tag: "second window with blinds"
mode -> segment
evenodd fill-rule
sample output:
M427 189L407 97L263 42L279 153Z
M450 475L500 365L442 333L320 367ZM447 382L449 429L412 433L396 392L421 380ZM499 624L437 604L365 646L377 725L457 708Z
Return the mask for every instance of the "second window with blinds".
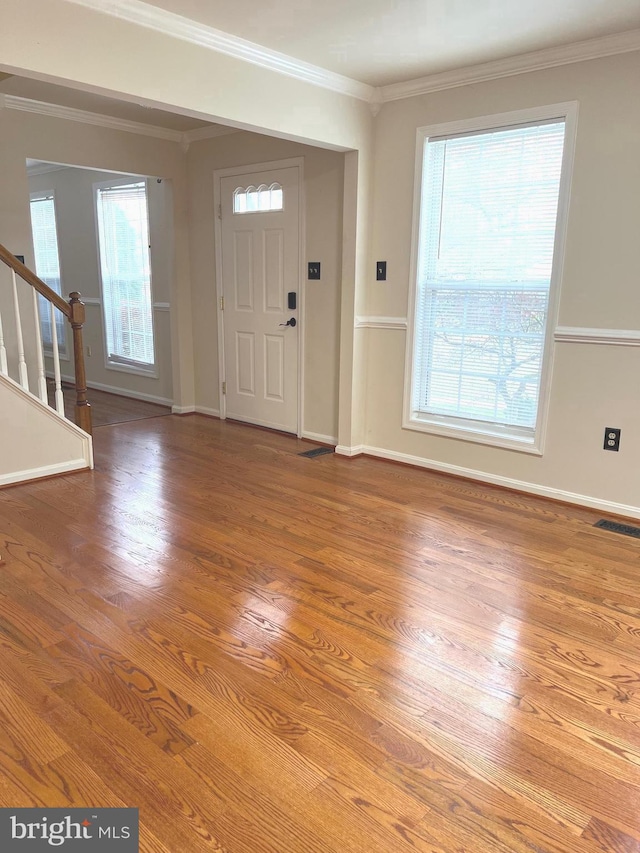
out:
M36 274L53 290L59 295L63 296L60 268L59 247L54 192L35 192L30 194L30 210ZM51 356L55 345L62 357L67 359L65 316L43 297L38 296L42 338L45 355Z
M103 304L107 366L125 371L155 375L155 353L153 323L148 209L146 183L144 179L129 181L120 183L102 183L94 185Z
M553 332L555 322L575 120L575 105L562 105L419 129L412 280L405 388L404 427L532 452L541 453Z

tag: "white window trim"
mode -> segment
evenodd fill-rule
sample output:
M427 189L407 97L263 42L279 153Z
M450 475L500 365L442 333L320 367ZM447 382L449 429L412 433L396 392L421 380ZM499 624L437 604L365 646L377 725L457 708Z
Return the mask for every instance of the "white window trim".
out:
M62 283L64 279L62 267L63 266L60 249L60 236L58 228L58 212L57 205L56 192L54 188L47 190L38 190L29 193L29 202L40 200L50 197L53 199L54 214L58 247L58 259L60 275L60 286L62 291ZM69 342L70 334L70 328L65 317L64 322L64 343L58 342L58 356L61 361L70 362ZM52 360L54 356L53 347L43 341L42 343L43 349L43 356ZM31 229L32 247L33 249L33 228L31 224ZM61 292L61 298L66 299L65 294Z
M119 180L111 180L93 183L92 187L96 242L96 255L98 267L98 276L100 284L100 311L102 318L102 326L105 369L119 372L144 376L148 378L158 378L158 361L153 290L153 271L151 267L151 278L150 285L152 310L151 316L153 335L154 363L148 366L141 364L130 364L126 362L110 358L108 350L105 305L100 248L100 241L98 221L98 189L126 186L132 183L144 181L146 188L147 214L149 225L149 238L151 242L151 226L149 210L148 177L130 174Z
M403 428L542 456L546 437L554 351L554 330L557 326L560 291L563 273L571 182L573 170L578 110L578 101L568 102L421 127L417 129L416 144L412 239L403 405ZM414 413L412 406L412 399L417 279L424 155L424 148L429 138L471 132L478 132L531 122L543 121L562 118L565 122L565 136L559 192L555 238L537 418L533 433L512 427L461 419L454 423L448 417Z

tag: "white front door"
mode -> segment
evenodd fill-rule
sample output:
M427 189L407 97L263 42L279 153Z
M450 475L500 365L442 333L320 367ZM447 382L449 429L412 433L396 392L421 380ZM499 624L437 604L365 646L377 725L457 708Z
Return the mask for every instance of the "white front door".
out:
M225 403L223 411L227 417L294 433L298 430L298 331L300 274L298 168L294 166L220 178L224 359Z

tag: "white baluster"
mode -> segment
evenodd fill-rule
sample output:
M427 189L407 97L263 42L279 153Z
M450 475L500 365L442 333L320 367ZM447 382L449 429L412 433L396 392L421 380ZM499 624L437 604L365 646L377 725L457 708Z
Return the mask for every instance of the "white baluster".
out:
M45 368L42 339L37 291L32 287L34 314L34 319L36 327L36 350L38 377L38 390L39 396L43 403L48 404L47 385L46 381Z
M4 342L1 314L0 316L0 373L7 375L8 371L6 348Z
M52 334L52 343L54 367L55 387L55 405L58 415L65 416L64 398L61 383L61 375L57 331L54 303L50 303L50 315Z
M11 270L12 277L13 295L16 325L16 329L18 353L19 382L24 389L29 390L28 372L25 357L20 311L16 278L15 271Z

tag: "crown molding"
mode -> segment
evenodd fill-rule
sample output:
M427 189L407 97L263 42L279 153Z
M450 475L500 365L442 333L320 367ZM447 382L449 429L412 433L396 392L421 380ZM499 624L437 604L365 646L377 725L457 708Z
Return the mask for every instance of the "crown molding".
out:
M376 91L377 96L382 103L515 75L618 54L640 50L640 28L629 31L579 42L558 47L548 48L515 56L430 75L421 78L379 87Z
M91 112L10 95L0 95L0 107L74 121L86 124L143 135L179 143L186 151L192 142L223 136L239 132L236 128L218 125L211 125L184 132ZM49 171L61 167L53 167L45 170ZM39 172L33 171L29 174L39 174Z
M10 95L4 95L4 108L74 121L86 124L138 134L176 142L180 142L183 136L182 132L91 112Z
M182 134L183 142L191 143L212 138L220 137L240 132L242 131L237 128L219 125L211 125L189 131Z
M66 0L72 3L238 59L301 81L368 102L374 118L384 103L549 68L640 50L640 28L561 46L544 49L488 62L450 70L406 81L376 87L273 50L139 0ZM102 121L88 122L172 140L180 142L186 150L191 142L233 132L229 129L207 135L194 136L198 131L181 134L176 131L112 119L116 124L105 125Z
M68 0L73 3L188 42L323 88L366 101L371 99L375 91L372 86L241 38L139 0Z
M240 130L232 127L217 125L211 125L185 132L181 135L180 144L181 149L185 154L189 151L190 145L194 142L220 137L240 132Z
M31 177L46 174L57 171L64 170L67 166L49 163L38 163L37 165L27 166L27 174Z

